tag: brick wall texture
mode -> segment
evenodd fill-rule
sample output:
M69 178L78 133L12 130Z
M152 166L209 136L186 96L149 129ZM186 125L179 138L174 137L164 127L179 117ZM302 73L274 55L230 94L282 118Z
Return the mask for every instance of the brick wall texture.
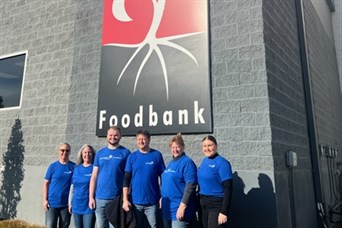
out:
M318 226L316 210L304 95L295 6L295 0L221 0L209 2L210 48L214 134L219 143L219 152L231 162L235 173L233 203L230 227L291 227L291 206L288 188L290 184L289 173L284 156L288 150L296 151L298 158L298 166L294 171L295 211L297 215L297 227L310 228ZM25 177L21 191L22 195L17 214L18 218L40 224L44 223L41 189L46 168L49 164L57 159L57 148L60 143L67 142L72 146L71 160L75 159L78 149L85 143L93 145L97 149L106 145L105 138L97 138L95 134L97 103L100 67L103 0L6 0L0 2L0 56L27 50L28 55L21 109L0 110L0 156L6 152L11 130L16 118L21 119L25 150ZM333 43L326 34L310 1L305 1L305 8L312 87L318 139L319 143L335 147L342 151L342 106L336 58ZM184 136L187 153L198 165L202 159L201 140L204 135L193 134ZM152 136L151 146L162 151L167 164L171 157L168 146L169 135ZM134 137L124 137L121 143L133 151L136 147ZM322 164L322 176L327 175L327 168ZM265 204L266 209L261 211L260 204ZM32 183L38 189L32 192Z

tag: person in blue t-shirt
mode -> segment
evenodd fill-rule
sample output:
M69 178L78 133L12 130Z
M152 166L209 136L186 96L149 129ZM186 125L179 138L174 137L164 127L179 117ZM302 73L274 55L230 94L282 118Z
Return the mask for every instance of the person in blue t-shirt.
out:
M120 196L122 193L124 173L125 164L130 152L128 149L120 145L121 136L121 129L115 125L107 130L107 141L108 145L97 152L95 156L93 171L91 178L89 190L89 209L95 209L97 227L104 228L113 227L110 223L106 216L105 210L107 205L115 198Z
M171 148L172 158L162 175L162 184L161 188L162 198L162 207L164 228L192 227L197 223L196 214L197 207L196 204L197 170L196 166L192 159L187 156L184 151L185 145L181 134L179 133L172 138L169 144L170 148Z
M208 228L225 227L228 220L228 214L231 202L233 183L233 177L231 165L226 159L217 153L217 142L215 138L209 135L203 138L202 143L202 149L205 157L199 167L197 175L198 179L200 199L202 223L204 228Z
M162 153L149 147L151 134L145 130L139 130L136 135L137 145L139 149L132 153L128 158L125 168L125 174L123 188L123 204L122 208L126 211L130 211L131 203L129 202L130 198L136 215L137 227L149 227L156 228L158 221L157 221L159 206L160 195L159 179L165 168L165 166ZM129 197L129 187L131 187L131 194Z
M64 143L59 146L58 152L59 160L50 164L47 170L43 184L43 207L45 211L45 224L47 228L56 228L57 226L61 228L65 228L69 227L71 215L68 210L68 198L71 182L73 171L76 163L69 161L69 156L71 147L68 143Z
M95 211L88 206L89 200L89 189L90 179L92 174L93 168L93 163L95 154L95 150L92 146L85 144L79 151L77 157L77 165L74 170L72 178L72 183L70 191L69 199L69 212L73 214L74 222L76 228L94 228L95 224Z

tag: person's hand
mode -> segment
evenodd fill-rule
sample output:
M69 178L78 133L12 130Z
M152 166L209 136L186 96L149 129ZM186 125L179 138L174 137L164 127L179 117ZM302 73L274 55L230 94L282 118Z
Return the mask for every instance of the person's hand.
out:
M128 200L123 200L122 208L127 212L130 210L131 204Z
M68 210L71 215L72 213L72 205L70 205L72 204L68 205Z
M181 221L184 217L186 206L184 203L181 203L177 210L176 217L178 221Z
M92 210L96 208L95 198L94 200L94 198L90 198L89 201L88 205L91 210L92 208Z
M225 215L221 213L219 213L218 220L218 224L221 225L227 222L228 221L228 217Z
M44 210L47 211L49 210L49 205L48 200L44 200L43 205Z

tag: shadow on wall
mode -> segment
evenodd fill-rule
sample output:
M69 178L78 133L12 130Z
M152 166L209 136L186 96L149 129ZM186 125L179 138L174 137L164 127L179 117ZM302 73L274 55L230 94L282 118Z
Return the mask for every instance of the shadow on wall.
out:
M0 217L3 219L8 219L15 218L17 213L17 207L18 203L21 199L20 190L22 186L22 182L24 178L24 170L23 165L24 157L23 134L21 128L22 128L21 119L17 118L14 125L12 129L11 135L8 141L7 150L3 155L2 167L1 171L2 177L2 185L0 191Z
M237 172L234 172L233 183L233 193L231 209L231 213L228 224L228 227L237 228L248 228L252 227L259 228L259 227L266 228L272 228L277 227L276 214L275 195L271 179L265 174L260 173L258 177L259 188L252 188L246 195L244 192L245 185L242 179L239 177Z

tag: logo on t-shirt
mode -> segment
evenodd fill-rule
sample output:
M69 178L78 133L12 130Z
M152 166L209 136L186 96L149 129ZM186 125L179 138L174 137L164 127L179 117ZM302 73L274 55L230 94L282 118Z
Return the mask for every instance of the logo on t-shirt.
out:
M71 171L65 171L64 174L71 174L73 172Z
M170 169L165 170L164 173L175 173L176 171L169 168Z
M99 160L105 160L118 159L122 159L122 157L118 156L108 155L110 156L104 157L99 158Z
M152 161L144 163L147 165L153 165L155 163Z
M211 168L215 168L215 165L207 165Z

